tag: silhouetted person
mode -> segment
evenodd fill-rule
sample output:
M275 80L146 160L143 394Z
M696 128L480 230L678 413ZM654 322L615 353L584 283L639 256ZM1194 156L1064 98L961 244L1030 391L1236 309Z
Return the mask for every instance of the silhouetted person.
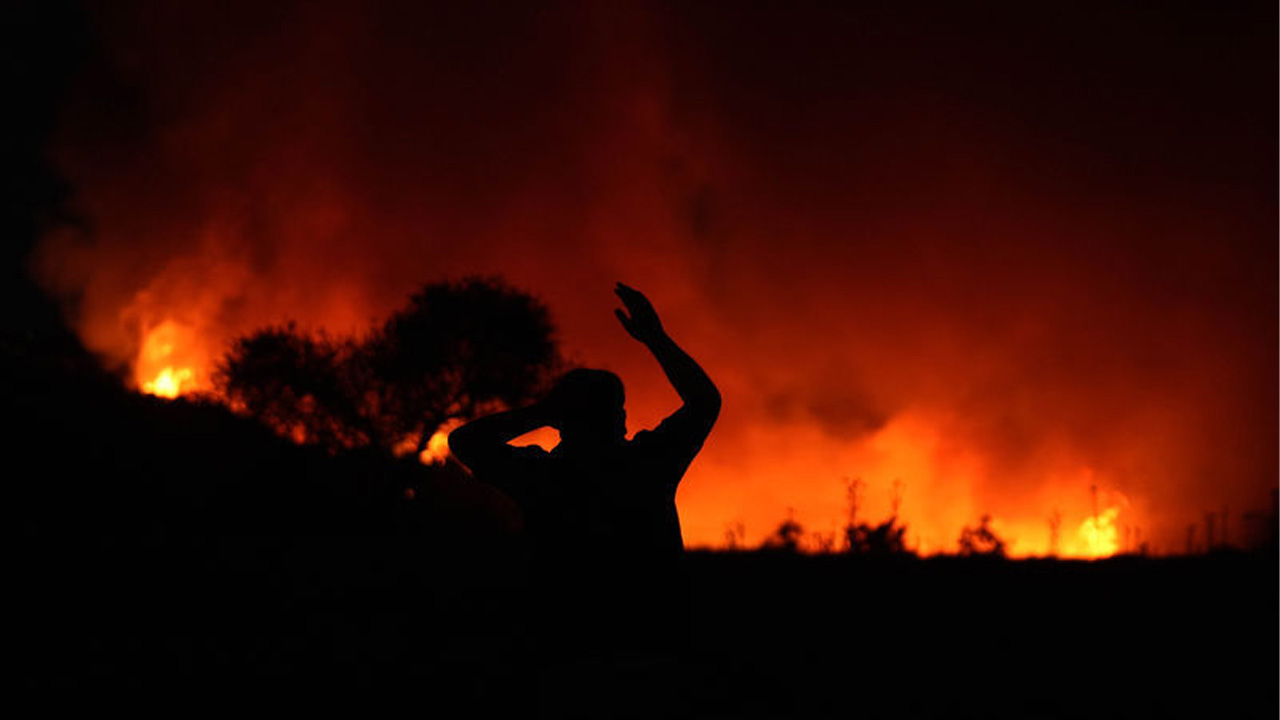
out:
M620 282L614 290L626 308L614 311L627 332L652 352L684 404L652 431L642 431L626 440L623 382L616 375L603 370L579 369L565 373L545 399L533 405L477 419L449 435L450 451L479 478L506 491L522 509L533 551L536 583L542 602L537 611L548 641L569 649L678 651L685 629L686 598L681 567L683 544L674 498L677 486L713 426L721 405L720 393L704 371L665 332L655 310L644 295ZM508 442L545 425L559 430L561 442L549 452L535 446L515 447Z

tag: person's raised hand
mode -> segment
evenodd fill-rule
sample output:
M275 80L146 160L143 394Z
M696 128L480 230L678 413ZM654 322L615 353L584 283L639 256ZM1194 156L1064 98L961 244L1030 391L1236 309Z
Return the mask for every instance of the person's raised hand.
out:
M615 309L615 314L626 331L635 339L647 345L654 343L664 337L665 333L660 320L652 304L641 292L618 281L614 291L627 309Z

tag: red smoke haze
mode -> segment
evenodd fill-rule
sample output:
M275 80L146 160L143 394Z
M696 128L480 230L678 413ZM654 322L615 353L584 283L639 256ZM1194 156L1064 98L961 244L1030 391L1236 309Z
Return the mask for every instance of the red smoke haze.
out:
M185 388L199 387L231 337L286 319L335 332L357 332L401 304L422 282L469 274L500 274L548 302L572 358L619 372L628 384L631 430L654 424L677 403L655 363L615 324L611 286L620 279L649 293L673 334L722 386L723 417L677 496L688 544L719 544L735 522L757 543L792 509L809 530L833 533L845 517L845 479L863 478L862 520L882 520L891 510L896 479L909 543L927 552L954 551L958 532L987 512L1019 556L1050 550L1050 516L1061 512L1060 550L1078 556L1094 552L1081 528L1093 518L1092 485L1117 545L1182 551L1186 525L1227 507L1232 517L1264 502L1277 477L1276 141L1274 8L1206 18L1164 9L947 9L926 13L885 8L747 9L736 3L396 8L377 3L163 4L145 8L111 2L93 14L101 49L67 101L57 155L91 227L84 234L46 237L36 272L66 303L80 337L142 386L168 367L191 369Z

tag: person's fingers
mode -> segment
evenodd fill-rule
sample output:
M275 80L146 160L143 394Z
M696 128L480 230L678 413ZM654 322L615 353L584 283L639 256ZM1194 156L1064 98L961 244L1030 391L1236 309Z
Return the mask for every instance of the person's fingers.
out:
M636 291L629 291L619 296L633 316L650 314L652 311L652 305L643 295Z
M624 284L625 283L618 282L615 291L625 302L629 298L633 300L639 299L643 299L645 295L631 287Z
M620 287L615 290L615 292L620 300L629 307L634 303L634 297L628 289Z
M620 309L615 309L614 311L615 315L626 329L630 330L630 318L626 314L624 310Z

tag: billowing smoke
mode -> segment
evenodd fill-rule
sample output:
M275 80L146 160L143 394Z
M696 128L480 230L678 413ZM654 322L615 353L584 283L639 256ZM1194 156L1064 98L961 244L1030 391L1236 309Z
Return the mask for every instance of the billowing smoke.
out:
M35 271L62 298L83 341L142 389L168 367L190 371L165 381L198 388L231 337L286 318L335 332L357 332L396 307L422 282L469 274L500 274L549 302L571 357L618 371L628 383L633 429L654 424L677 403L655 364L615 325L610 288L619 279L649 292L673 333L720 383L727 401L720 425L682 486L679 501L689 543L719 543L727 525L741 522L758 542L789 510L813 531L834 532L845 517L847 480L863 479L862 518L878 521L897 507L913 546L940 552L987 512L1018 554L1047 552L1056 511L1062 552L1092 553L1080 529L1114 508L1115 545L1181 551L1186 525L1227 506L1233 516L1264 501L1277 476L1276 145L1274 7L1215 9L1213 18L1166 8L1017 8L743 7L738 3L623 4L111 3L91 10L101 47L64 110L57 149L89 229L45 238Z

